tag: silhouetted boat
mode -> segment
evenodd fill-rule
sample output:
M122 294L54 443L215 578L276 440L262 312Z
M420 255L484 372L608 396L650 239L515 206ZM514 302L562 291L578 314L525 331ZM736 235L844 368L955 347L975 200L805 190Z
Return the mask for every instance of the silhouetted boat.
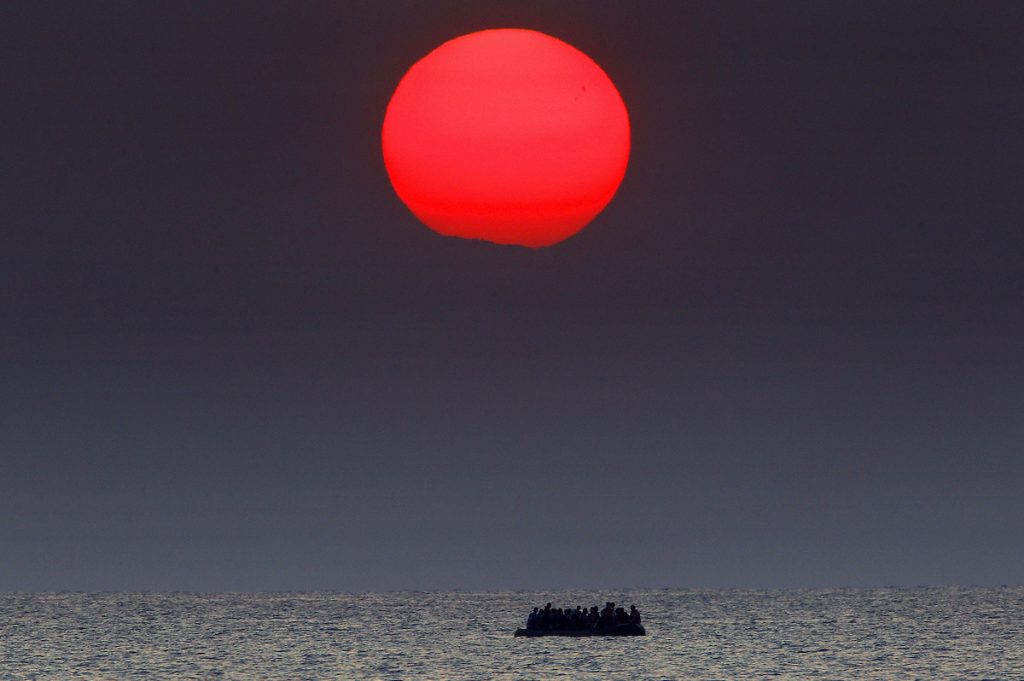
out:
M602 636L642 636L647 635L642 624L625 623L608 627L580 629L535 629L521 628L516 630L514 636L519 637L533 637L554 636L577 637Z

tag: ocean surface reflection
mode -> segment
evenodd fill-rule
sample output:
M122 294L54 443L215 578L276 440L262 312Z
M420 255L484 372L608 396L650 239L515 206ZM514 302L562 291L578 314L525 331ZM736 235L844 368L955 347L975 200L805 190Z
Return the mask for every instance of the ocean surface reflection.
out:
M787 679L1024 679L1024 588L895 588L793 591L720 591L646 590L613 592L395 593L373 594L317 593L249 594L139 593L0 593L0 679L144 678L221 679L549 679L745 679L769 677ZM607 600L640 606L648 636L632 638L512 638L533 605L601 605Z

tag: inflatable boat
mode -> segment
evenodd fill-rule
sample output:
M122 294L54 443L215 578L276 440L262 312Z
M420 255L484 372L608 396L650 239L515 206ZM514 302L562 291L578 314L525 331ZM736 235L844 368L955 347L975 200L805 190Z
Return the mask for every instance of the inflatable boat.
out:
M609 627L580 629L536 629L522 628L515 630L514 637L536 637L553 636L576 637L603 636L642 636L647 635L642 624L623 623Z

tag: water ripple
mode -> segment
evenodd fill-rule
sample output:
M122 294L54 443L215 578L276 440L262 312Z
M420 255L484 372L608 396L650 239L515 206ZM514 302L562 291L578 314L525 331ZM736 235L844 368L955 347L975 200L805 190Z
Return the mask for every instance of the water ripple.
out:
M715 591L656 590L619 593L400 593L378 594L308 593L269 594L113 593L0 594L0 680L168 678L181 679L481 679L810 679L853 680L903 678L1024 680L1024 588L897 589L794 591ZM649 636L641 638L577 638L515 639L511 635L530 607L549 601L567 606L600 604L609 599L641 606Z

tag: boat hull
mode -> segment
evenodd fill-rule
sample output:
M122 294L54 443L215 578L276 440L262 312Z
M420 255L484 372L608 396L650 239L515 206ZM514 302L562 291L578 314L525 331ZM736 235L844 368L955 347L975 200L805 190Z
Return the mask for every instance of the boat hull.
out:
M607 636L645 636L646 632L643 626L638 624L622 624L612 627L594 629L572 630L553 630L520 628L515 631L514 636L519 637L542 637L551 636L574 637Z

